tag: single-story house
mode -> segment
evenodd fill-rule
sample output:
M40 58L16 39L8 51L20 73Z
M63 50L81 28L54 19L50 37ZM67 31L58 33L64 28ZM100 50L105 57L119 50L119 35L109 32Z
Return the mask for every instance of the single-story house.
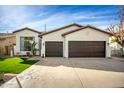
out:
M111 53L109 45L109 39L111 35L109 32L104 31L100 29L89 25L87 26L82 26L78 24L73 24L63 27L59 28L52 31L47 32L41 35L39 35L41 39L41 56L44 57L67 57L65 58L72 57L111 57Z
M38 50L36 54L39 55L41 55L43 57L67 57L65 58L72 57L111 57L111 53L109 45L109 39L111 35L110 33L102 30L98 28L88 25L89 26L84 26L74 23L54 30L42 33L33 29L29 28L24 28L17 30L13 32L15 34L16 38L16 44L15 51L15 55L26 55L27 52L31 52L31 45L32 41L35 41L37 43L36 47Z

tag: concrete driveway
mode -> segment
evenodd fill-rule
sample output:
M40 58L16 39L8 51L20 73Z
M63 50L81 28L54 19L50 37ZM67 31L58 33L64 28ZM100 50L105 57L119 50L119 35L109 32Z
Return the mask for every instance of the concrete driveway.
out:
M124 87L124 59L116 58L109 59L103 58L68 58L70 59L62 58L47 58L41 59L43 58L37 58L41 60L40 61L20 74L18 76L18 80L20 81L21 87L25 87L42 88L59 88L81 88L85 87L86 88L99 87L97 88L102 87ZM16 78L14 78L8 82L1 87L19 87Z

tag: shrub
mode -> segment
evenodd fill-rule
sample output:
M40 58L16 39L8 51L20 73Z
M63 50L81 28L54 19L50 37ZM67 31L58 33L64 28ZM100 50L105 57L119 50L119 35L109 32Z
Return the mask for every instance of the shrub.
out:
M3 47L0 47L0 55L4 55L5 52Z
M26 52L26 54L28 57L32 57L32 54L30 52Z

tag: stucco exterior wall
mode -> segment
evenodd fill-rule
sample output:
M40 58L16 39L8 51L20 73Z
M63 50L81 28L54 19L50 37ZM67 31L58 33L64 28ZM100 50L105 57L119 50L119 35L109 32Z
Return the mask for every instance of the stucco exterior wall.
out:
M80 28L80 27L77 26L72 26L52 33L50 33L43 36L42 38L42 43L41 43L42 44L41 47L43 48L41 49L41 56L45 55L45 41L63 41L64 40L63 37L61 36L63 33ZM63 46L64 46L64 43L63 43ZM63 49L63 52L64 52L64 49ZM64 48L64 47L63 47Z
M2 44L0 46L8 46L12 45L16 43L15 36L11 36L13 37L7 37L0 40L0 44Z
M73 26L65 29L63 29L60 31L55 32L47 34L47 35L42 36L42 45L41 45L42 47L41 52L41 56L42 56L44 55L45 57L45 41L63 41L63 57L68 57L68 41L106 41L106 57L111 57L111 54L109 44L109 35L105 33L103 33L99 31L95 30L91 28L86 28L81 30L67 35L63 37L62 34L68 31L71 31L75 29L76 29L80 28L76 26Z
M83 29L79 31L69 34L64 37L65 39L65 46L64 50L65 48L64 57L68 57L68 41L106 41L106 57L110 57L110 53L109 40L109 35L106 34L96 30L89 28L85 28L87 29Z
M15 50L17 55L18 52L20 55L25 55L27 51L20 51L20 37L35 37L35 42L37 43L36 48L39 49L39 40L38 33L30 31L31 30L24 30L22 31L14 33L16 34L16 50ZM39 52L37 52L37 55L39 55Z
M16 37L14 35L12 36L7 37L7 36L1 39L0 40L0 46L3 50L3 54L7 54L7 51L5 47L7 47L5 46L9 47L8 52L9 55L10 53L10 46L13 46L16 42Z

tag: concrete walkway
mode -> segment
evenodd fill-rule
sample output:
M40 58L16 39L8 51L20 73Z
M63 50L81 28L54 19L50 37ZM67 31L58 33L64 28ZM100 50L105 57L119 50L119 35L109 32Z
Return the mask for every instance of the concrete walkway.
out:
M49 58L41 59L40 57L40 61L31 67L20 74L18 76L18 80L19 80L22 87L39 88L80 88L86 87L90 88L95 87L124 87L124 60L122 59L114 59L96 58L72 58L68 59L64 58ZM13 79L6 83L2 86L0 87L20 87L15 77Z

